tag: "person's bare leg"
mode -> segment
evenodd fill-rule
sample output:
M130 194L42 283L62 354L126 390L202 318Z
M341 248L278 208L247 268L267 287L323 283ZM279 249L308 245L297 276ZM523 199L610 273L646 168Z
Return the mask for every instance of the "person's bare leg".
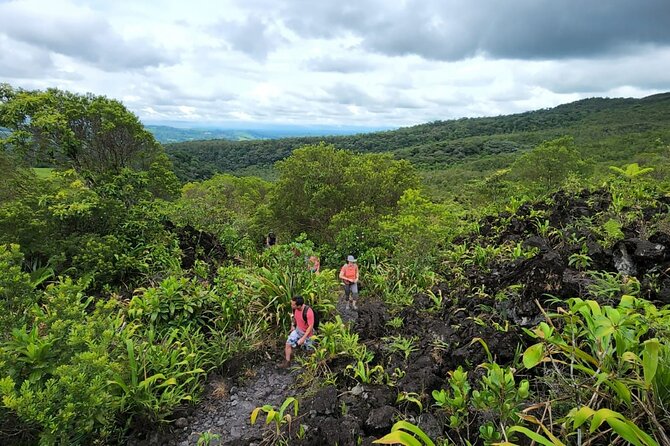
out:
M291 359L292 353L292 349L291 345L287 343L286 345L285 343L285 359L287 363L289 363Z

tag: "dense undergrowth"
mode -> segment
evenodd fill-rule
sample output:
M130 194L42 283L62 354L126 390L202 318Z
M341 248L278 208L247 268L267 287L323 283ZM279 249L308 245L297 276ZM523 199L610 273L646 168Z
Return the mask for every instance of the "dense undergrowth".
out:
M4 88L0 101L0 126L14 132L1 139L0 163L6 180L0 187L0 438L3 444L124 444L130 436L141 438L148 431L170 431L176 413L197 405L209 374L223 372L230 363L276 346L277 359L289 324L290 297L300 293L323 316L315 353L297 359L301 372L296 395L281 407L259 406L251 419L267 419L265 443L310 445L392 443L413 444L668 444L670 375L668 304L670 300L670 213L668 146L656 141L653 150L605 168L582 158L578 143L567 137L544 142L483 182L463 187L462 195L438 202L428 199L413 165L380 154L358 155L324 144L302 147L276 166L280 178L274 183L225 175L184 185L178 195L168 160L115 102L52 92L22 92ZM96 122L105 106L120 114L118 125L137 132L138 144L123 163L100 166L95 162L107 139L100 137L92 144L73 145L71 127L85 116ZM348 253L357 256L361 267L362 295L357 320L349 325L337 315L337 269ZM62 167L38 178L24 162L50 156ZM309 273L304 259L314 253L322 258L320 274ZM261 237L274 230L280 243L264 250ZM60 118L53 122L36 113L41 102ZM79 106L58 108L72 100ZM202 445L213 440L203 433Z

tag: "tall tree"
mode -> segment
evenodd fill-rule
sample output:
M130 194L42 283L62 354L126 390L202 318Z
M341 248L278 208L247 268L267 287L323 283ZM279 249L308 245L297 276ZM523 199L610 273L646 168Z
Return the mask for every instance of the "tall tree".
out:
M510 176L515 179L525 182L538 192L545 193L557 188L567 179L570 174L581 174L587 166L585 162L581 157L579 152L575 146L573 138L569 137L562 137L541 144L533 150L522 155L511 167Z
M290 157L275 164L280 173L280 178L271 196L271 207L279 230L294 236L305 231L314 241L332 241L335 235L329 226L336 216L346 214L360 216L363 209L368 218L374 218L389 212L396 207L398 201L406 189L418 187L419 179L414 167L407 161L394 160L389 154L357 155L349 151L336 149L333 145L322 144L312 145L295 150Z
M71 166L90 180L94 181L102 175L113 175L125 168L136 170L148 170L158 154L162 153L161 147L143 126L137 117L118 101L90 94L82 95L56 89L30 91L13 88L3 83L0 87L0 128L8 129L0 136L0 148L22 155L30 164L47 163Z

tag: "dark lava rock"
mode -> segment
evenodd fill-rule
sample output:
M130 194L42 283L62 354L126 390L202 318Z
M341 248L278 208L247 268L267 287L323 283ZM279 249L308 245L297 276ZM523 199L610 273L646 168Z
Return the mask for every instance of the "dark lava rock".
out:
M319 426L315 438L314 443L308 442L303 443L317 446L321 446L327 444L336 444L344 446L353 446L358 444L358 439L364 435L359 422L353 417L347 416L339 419L331 417L319 420ZM327 438L327 442L323 441Z
M333 386L328 386L318 390L317 393L303 404L302 408L306 413L315 412L316 414L327 415L333 414L337 408L337 389Z
M390 431L393 424L393 418L396 412L396 410L389 405L377 408L371 410L369 415L365 422L366 432L370 435L375 435L380 436L384 435Z
M423 430L427 434L429 438L435 439L443 436L443 432L442 425L436 417L430 413L422 413L418 418L417 422L417 426Z

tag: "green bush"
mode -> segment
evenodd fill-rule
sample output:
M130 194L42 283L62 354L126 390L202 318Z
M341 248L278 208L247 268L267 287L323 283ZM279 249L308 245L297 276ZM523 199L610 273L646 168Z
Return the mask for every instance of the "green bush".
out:
M32 305L37 302L37 293L34 292L34 288L29 275L22 271L23 256L18 245L8 245L4 246L0 245L0 341L11 333L11 328L23 325L26 321L27 311Z

